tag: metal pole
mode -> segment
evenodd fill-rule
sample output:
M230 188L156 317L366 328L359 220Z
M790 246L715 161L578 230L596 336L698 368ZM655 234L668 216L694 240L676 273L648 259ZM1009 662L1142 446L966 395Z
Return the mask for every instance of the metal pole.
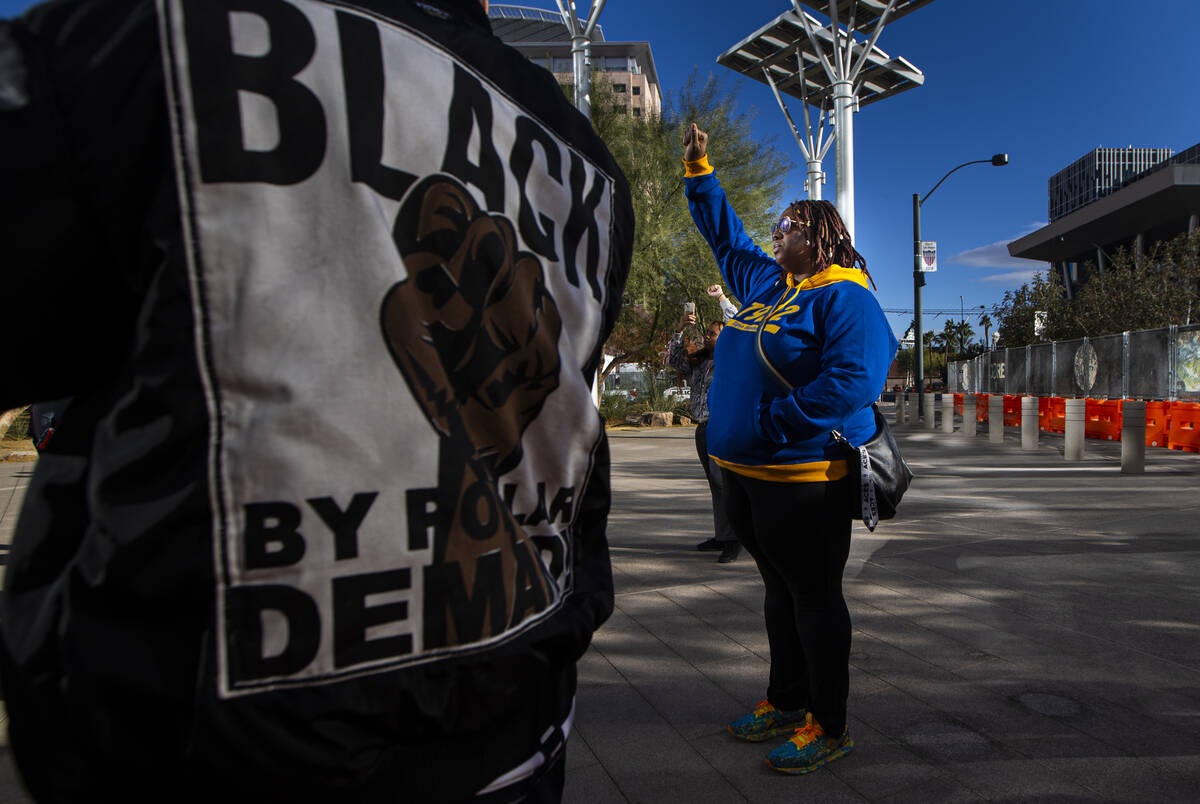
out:
M825 180L822 161L830 145L830 141L823 141L824 122L822 113L819 121L820 127L817 137L814 139L808 115L807 93L803 79L801 83L802 107L806 129L805 133L806 139L802 139L799 131L768 68L764 68L763 75L771 89L781 110L791 129L798 146L806 159L807 177L805 186L810 200L822 200L822 191L821 186ZM803 76L803 65L802 58L798 51L797 56L800 63L800 75Z
M1021 440L1022 450L1037 450L1039 438L1038 403L1038 396L1021 396Z
M997 166L1008 164L1008 154L996 154L989 160L973 160L957 166L945 174L924 197L917 194L913 194L914 265L914 309L916 332L915 343L917 348L916 361L917 392L922 393L924 372L923 359L921 351L923 336L921 296L921 287L925 284L924 275L921 269L921 240L920 209L923 202L929 198L948 177L958 170L969 165L985 163L989 162ZM838 185L839 211L841 206L842 183L839 163ZM840 141L841 133L839 129L839 156L841 146ZM853 201L853 191L851 187L851 205Z
M590 77L589 39L581 35L572 36L572 47L574 82L574 105L584 116L590 120Z
M856 100L852 82L845 80L834 82L833 89L835 128L835 143L836 207L853 242L855 232L853 141L853 125L852 116Z
M568 0L568 5L564 5L564 0L555 0L566 27L571 35L574 79L574 105L590 121L590 95L591 73L590 40L599 16L607 0L596 0L589 13L585 22L580 22L574 0Z
M806 187L809 200L818 201L822 200L822 186L825 180L825 176L821 161L816 159L811 159L807 161L807 177L805 187Z
M1146 402L1142 400L1133 400L1125 399L1121 404L1122 425L1121 440L1121 473L1145 473Z
M1064 446L1064 459L1068 461L1079 461L1084 458L1086 446L1085 441L1086 400L1077 398L1065 399Z
M914 314L915 382L918 392L923 391L924 368L923 352L922 292L921 288L925 283L924 275L921 269L921 224L920 213L921 207L919 194L913 194L913 246L914 250L913 271L914 299Z

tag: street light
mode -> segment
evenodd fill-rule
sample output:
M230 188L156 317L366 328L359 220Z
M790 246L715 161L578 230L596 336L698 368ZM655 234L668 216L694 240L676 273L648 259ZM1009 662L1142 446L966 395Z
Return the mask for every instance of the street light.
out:
M921 230L920 213L921 207L949 176L961 168L975 164L990 164L996 166L1008 165L1008 155L1003 153L993 155L989 160L975 160L966 162L955 167L946 173L923 197L913 193L914 270L913 274L914 290L914 313L916 325L915 375L918 403L918 416L924 413L924 363L922 351L923 347L922 296L921 287L925 284L924 273L921 269Z

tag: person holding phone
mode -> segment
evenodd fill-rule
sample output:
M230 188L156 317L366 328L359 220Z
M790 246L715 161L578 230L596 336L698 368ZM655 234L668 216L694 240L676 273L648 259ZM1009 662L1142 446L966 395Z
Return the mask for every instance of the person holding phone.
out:
M695 304L687 301L675 334L668 343L667 363L687 379L691 390L690 411L697 424L695 435L697 454L709 484L713 509L714 535L698 544L697 549L703 551L720 551L717 563L732 563L740 555L740 544L730 524L725 508L722 471L709 460L706 435L709 414L707 399L713 375L713 356L715 344L725 325L723 321L713 321L706 327L702 348L689 353L685 350L684 330L696 323ZM726 298L719 284L708 288L709 295L719 299L725 299L722 309L727 320L737 311Z
M857 446L876 434L872 408L898 344L868 284L871 277L835 207L827 201L800 201L787 206L771 230L772 256L756 246L727 200L707 156L708 135L692 123L684 137L685 192L695 224L712 249L726 282L743 305L720 339L709 398L708 450L712 462L724 469L726 509L735 533L757 564L764 583L764 611L771 658L767 696L751 712L728 725L738 739L757 742L791 731L793 736L766 756L773 769L793 774L808 773L847 754L854 746L846 725L851 624L841 585L851 534L848 468L830 432L836 428Z

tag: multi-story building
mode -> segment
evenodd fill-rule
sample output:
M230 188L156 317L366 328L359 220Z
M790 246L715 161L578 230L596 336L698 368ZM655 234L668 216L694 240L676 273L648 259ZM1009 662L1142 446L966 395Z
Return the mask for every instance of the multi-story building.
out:
M1049 220L1052 222L1075 210L1112 193L1137 176L1167 160L1174 154L1169 148L1130 148L1096 148L1056 174L1049 179Z
M1150 148L1096 149L1049 179L1050 224L1007 245L1011 256L1052 263L1052 269L1059 272L1069 295L1089 277L1084 266L1089 263L1099 272L1106 270L1111 254L1123 246L1139 256L1156 242L1168 240L1181 233L1195 231L1200 225L1200 143L1172 156L1169 149Z
M592 35L590 49L593 75L609 87L615 104L635 116L657 116L661 114L662 95L649 43L644 41L618 42L605 42L602 26L597 24ZM494 33L506 43L516 48L532 61L550 70L567 91L574 85L571 36L559 12L521 6L490 4L489 15Z

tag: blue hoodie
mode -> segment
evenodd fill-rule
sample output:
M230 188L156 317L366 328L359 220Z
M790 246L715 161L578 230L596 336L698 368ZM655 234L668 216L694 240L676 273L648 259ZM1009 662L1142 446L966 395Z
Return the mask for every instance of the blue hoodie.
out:
M848 470L830 434L836 428L857 446L876 433L872 404L882 388L898 344L862 270L834 265L798 282L751 241L711 169L704 175L690 175L684 180L690 210L697 227L711 247L726 283L744 306L726 326L715 347L715 371L708 398L710 417L706 436L710 455L717 464L742 475L780 482L812 482L840 479ZM787 389L759 360L756 343L760 321L770 315L762 333L762 351L793 388ZM689 175L697 163L689 163Z

